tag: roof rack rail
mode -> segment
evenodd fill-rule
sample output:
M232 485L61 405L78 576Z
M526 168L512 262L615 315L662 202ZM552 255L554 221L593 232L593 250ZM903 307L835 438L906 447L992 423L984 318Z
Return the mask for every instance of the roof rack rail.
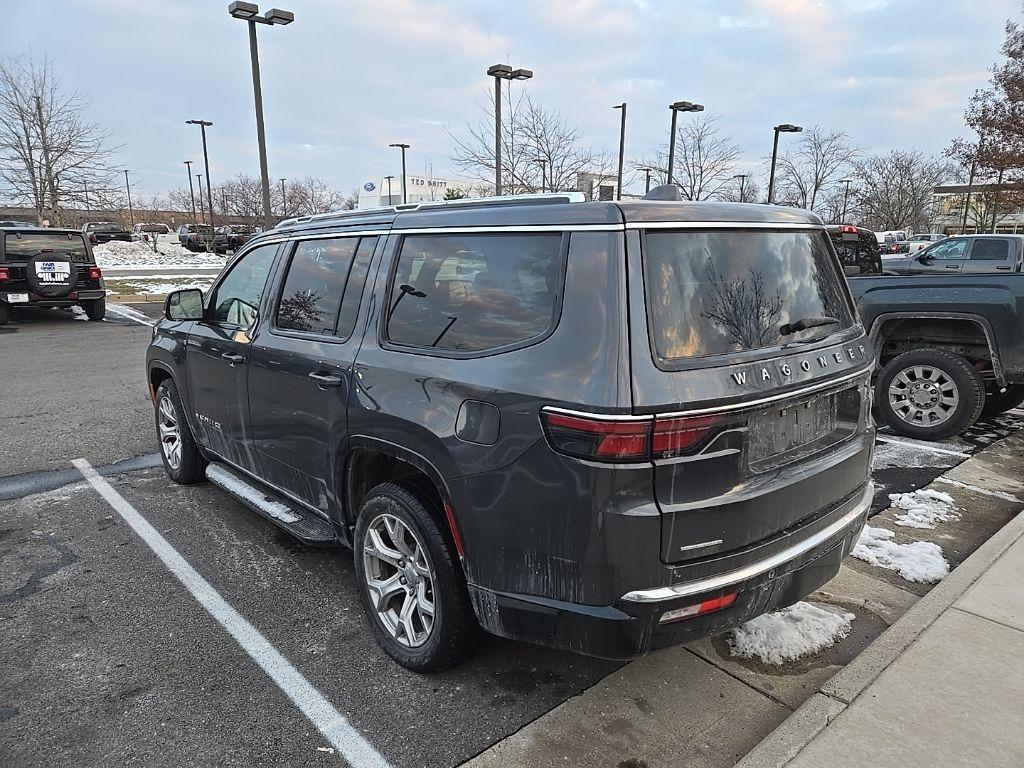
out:
M388 212L397 213L434 208L499 206L525 203L540 204L544 203L553 204L579 203L585 201L585 196L581 191L493 196L487 197L462 198L451 200L425 201L424 202L335 211L286 219L279 223L278 227L318 220L350 217Z

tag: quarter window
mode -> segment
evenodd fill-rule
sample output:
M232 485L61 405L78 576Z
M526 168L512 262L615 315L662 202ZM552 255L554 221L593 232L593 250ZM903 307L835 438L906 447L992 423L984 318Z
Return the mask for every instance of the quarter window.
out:
M555 322L564 265L560 234L508 234L484 235L418 235L405 237L391 283L385 336L396 344L461 352L476 352L512 346L544 335Z
M215 290L212 300L212 321L246 328L255 320L266 283L278 246L273 244L255 248L247 253L237 262Z

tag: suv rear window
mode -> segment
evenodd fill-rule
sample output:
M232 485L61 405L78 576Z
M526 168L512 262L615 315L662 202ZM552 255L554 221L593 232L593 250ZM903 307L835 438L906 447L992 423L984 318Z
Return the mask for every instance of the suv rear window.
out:
M660 360L670 361L777 347L787 342L809 340L853 325L853 316L824 233L803 231L717 231L647 232L645 240L644 261L645 281L654 352ZM840 322L783 336L781 326L799 319L824 316L834 317Z
M26 259L41 252L52 252L68 255L77 260L83 259L87 252L83 237L77 234L31 233L6 233L4 243L4 248L7 261Z
M390 341L401 345L461 352L476 352L512 346L543 336L555 323L563 269L562 234L508 234L478 235L417 235L405 237L391 283L386 336Z

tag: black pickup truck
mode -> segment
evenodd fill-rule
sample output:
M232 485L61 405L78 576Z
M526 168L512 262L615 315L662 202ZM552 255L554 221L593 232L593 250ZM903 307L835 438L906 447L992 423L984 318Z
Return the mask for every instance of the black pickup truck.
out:
M1010 271L987 273L949 272L934 274L850 276L848 283L875 352L877 365L874 392L875 417L902 435L924 439L942 439L962 432L983 413L994 415L1019 406L1024 399L1024 274L1020 274L1023 255L1019 250Z

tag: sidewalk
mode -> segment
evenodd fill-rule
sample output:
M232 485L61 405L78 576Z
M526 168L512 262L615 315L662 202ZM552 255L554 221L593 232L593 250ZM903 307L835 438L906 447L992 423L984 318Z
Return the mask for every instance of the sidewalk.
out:
M996 768L1024 766L1024 514L1020 514L966 560L867 649L827 683L741 761L738 768L814 767L828 765L872 768L956 765Z

